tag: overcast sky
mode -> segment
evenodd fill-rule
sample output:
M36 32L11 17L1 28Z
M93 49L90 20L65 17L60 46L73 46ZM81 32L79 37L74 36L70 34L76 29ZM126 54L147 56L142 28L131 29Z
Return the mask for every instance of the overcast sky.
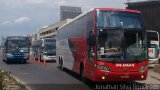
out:
M60 6L62 5L71 6L75 6L82 7L82 10L83 12L90 9L90 8L99 7L104 7L121 8L125 8L126 6L127 5L123 4L127 2L127 0L0 0L0 35L27 35L32 34L36 32L41 28L44 26L46 26L54 23L59 21L60 15ZM141 0L128 0L132 2L139 1L143 1Z

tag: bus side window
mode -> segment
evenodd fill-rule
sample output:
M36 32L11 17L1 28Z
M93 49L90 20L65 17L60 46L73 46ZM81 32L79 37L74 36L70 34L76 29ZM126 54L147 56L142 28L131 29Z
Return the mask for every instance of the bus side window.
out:
M90 61L94 61L94 55L93 54L94 54L94 47L93 44L95 43L95 40L93 41L93 31L95 31L93 30L94 27L93 26L94 24L93 22L95 21L93 20L94 19L94 12L92 11L92 12L90 12L87 14L87 26L86 27L87 27L87 37L88 39L87 42L88 42L88 57ZM91 39L92 38L92 39ZM94 42L94 43L93 43Z

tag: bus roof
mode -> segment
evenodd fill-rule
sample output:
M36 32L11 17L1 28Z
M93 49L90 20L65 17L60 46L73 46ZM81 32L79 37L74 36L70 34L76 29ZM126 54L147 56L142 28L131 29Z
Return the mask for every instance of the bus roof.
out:
M134 13L142 13L140 11L136 10L125 9L113 8L93 8L96 10L106 10L119 11L127 12Z
M56 39L54 38L40 38L42 39L35 40L32 42L37 42L41 41L50 40L56 41Z
M7 39L10 40L18 40L23 39L27 39L27 37L23 36L8 36Z
M44 39L56 39L54 38L41 38Z
M125 9L113 8L94 8L90 9L90 10L83 13L79 15L67 23L58 28L58 30L67 25L80 18L90 12L96 10L105 10L108 11L106 10L110 11L112 10L113 11L120 11L132 13L142 13L140 11L136 10Z

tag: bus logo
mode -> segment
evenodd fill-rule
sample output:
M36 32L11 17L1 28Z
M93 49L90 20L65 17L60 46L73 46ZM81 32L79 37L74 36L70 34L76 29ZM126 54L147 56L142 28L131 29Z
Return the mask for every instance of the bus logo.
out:
M132 64L116 64L116 67L134 67L136 65Z

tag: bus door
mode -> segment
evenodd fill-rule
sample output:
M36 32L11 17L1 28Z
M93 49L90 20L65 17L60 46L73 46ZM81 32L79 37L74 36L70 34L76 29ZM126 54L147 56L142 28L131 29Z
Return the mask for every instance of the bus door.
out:
M95 55L94 51L95 41L94 36L92 30L89 34L88 45L88 58L86 68L88 69L87 72L88 75L87 76L91 78L95 77L94 76L94 66L95 60L94 59Z

